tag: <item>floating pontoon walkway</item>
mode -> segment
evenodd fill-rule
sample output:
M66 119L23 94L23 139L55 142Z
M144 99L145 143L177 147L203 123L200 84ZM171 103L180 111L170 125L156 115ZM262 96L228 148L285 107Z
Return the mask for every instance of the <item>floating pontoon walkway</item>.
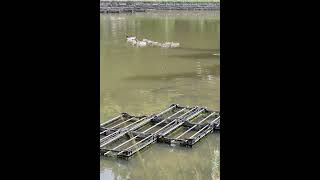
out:
M160 143L177 144L184 146L191 147L208 133L220 130L220 114L216 111L211 111L202 107L186 107L173 104L167 109L155 115L147 116L134 116L124 113L101 124L100 127L100 154L106 156L114 156L127 159L140 150L156 142Z

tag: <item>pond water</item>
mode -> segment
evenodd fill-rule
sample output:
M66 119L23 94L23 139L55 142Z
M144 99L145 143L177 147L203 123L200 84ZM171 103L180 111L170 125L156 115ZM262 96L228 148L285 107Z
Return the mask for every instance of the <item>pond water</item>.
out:
M149 115L165 109L172 103L191 106L204 106L212 110L220 110L220 20L219 11L153 11L144 13L124 14L108 14L100 16L100 101L101 123L124 112L134 115ZM154 144L136 155L128 161L104 157L100 157L100 173L101 179L153 179L157 180L170 179L219 179L220 163L220 137L219 133L209 135L196 144L194 148L173 147L163 144ZM136 36L139 40L145 38L155 41L162 42L171 41L180 43L180 48L166 49L155 47L134 47L126 42L126 35Z

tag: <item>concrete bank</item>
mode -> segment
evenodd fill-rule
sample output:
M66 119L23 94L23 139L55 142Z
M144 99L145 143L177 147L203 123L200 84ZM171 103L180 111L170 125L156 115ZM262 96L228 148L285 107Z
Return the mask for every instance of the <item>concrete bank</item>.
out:
M164 2L132 1L100 1L100 13L111 13L132 12L143 12L149 10L219 10L220 8L220 2Z

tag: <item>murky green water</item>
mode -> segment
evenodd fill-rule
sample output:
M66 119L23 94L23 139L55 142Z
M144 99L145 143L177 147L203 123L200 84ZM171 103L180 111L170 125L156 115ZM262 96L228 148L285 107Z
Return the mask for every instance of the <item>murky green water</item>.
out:
M162 11L156 12L129 14L109 14L100 16L100 50L101 54L100 65L100 101L101 123L121 112L127 112L134 115L151 114L156 113L166 108L173 103L194 106L205 106L213 110L220 110L220 57L212 54L220 53L220 20L218 11L199 12L191 11ZM172 147L161 144L155 144L138 154L128 161L105 158L101 158L100 165L101 179L161 179L212 179L212 176L219 177L219 165L220 139L219 134L210 134L198 143L191 149L180 147ZM164 49L153 47L146 47L138 48L126 43L125 34L137 36L140 40L144 38L160 42L171 41L180 42L181 48L173 49Z

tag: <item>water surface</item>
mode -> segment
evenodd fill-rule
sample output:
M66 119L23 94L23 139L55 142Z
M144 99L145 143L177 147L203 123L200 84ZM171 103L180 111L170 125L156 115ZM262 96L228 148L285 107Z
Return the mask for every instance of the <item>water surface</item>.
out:
M220 53L220 24L219 11L155 11L146 13L124 14L109 14L100 16L100 53L100 102L101 122L115 116L121 112L127 112L134 115L151 114L156 113L166 108L173 103L194 106L205 106L213 110L220 110L220 56L216 55ZM101 158L100 162L101 168L101 179L191 179L212 179L213 175L219 177L219 154L220 150L219 143L220 139L219 134L210 134L191 149L179 147L171 147L161 144L155 144L138 154L128 161L105 158ZM182 47L174 49L165 49L153 47L136 48L126 43L125 34L136 36L139 40L145 38L160 42L170 41L179 42Z

